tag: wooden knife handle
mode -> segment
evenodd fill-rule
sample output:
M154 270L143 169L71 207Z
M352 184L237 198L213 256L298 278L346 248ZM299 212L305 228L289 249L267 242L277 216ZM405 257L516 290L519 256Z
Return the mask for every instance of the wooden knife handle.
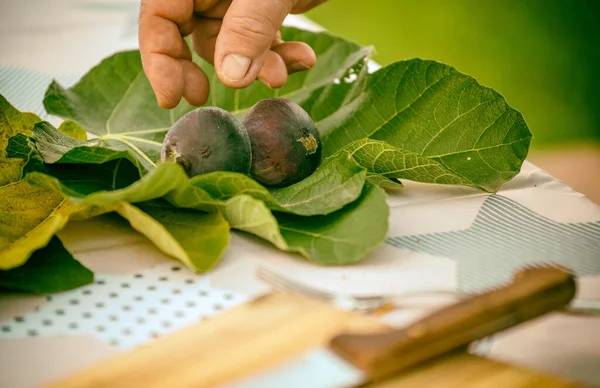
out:
M565 306L572 300L576 292L576 284L573 276L565 270L553 267L540 267L516 271L511 283L501 288L480 294L443 308L405 328L377 334L341 334L333 338L330 343L331 349L348 361L365 371L370 381L380 380L411 366L465 346L475 340L480 339Z

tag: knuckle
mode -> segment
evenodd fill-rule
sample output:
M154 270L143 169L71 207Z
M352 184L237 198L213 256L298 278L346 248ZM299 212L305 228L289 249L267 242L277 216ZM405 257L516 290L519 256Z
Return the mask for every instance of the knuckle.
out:
M262 14L253 14L255 15L237 16L232 17L228 24L228 33L230 33L241 39L245 43L252 43L258 41L269 41L273 39L278 29L274 27L270 19L266 16Z
M150 47L150 51L158 53L167 55L171 57L176 58L180 57L184 53L183 43L183 39L173 39L169 36L164 34L157 34L154 38L154 40Z

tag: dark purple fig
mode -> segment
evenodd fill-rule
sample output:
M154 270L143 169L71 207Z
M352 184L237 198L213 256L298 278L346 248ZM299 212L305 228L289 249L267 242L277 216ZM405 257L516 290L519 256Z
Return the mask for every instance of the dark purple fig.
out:
M250 174L255 180L267 186L282 187L297 183L312 174L317 168L321 161L322 147L319 133L315 124L307 112L297 104L284 98L269 98L257 102L245 116L244 123L250 139L252 154L252 166Z
M251 149L248 134L242 123L227 111L217 107L201 107L187 113L174 123L168 132L164 140L161 155L161 161L171 160L179 163L190 177L214 171L229 171L249 174L251 165Z

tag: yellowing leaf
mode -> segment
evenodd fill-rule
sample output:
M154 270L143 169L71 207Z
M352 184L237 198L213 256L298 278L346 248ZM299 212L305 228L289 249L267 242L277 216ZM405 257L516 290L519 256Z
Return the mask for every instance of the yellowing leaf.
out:
M75 122L70 120L66 120L61 123L58 129L61 132L77 140L83 141L87 141L87 134L81 126Z
M5 151L8 143L9 138L19 133L31 134L31 131L35 123L41 120L39 117L31 113L23 113L15 108L0 94L0 186L19 180L21 176L21 171L24 161L17 159L8 159Z
M59 193L21 181L13 183L0 187L0 269L8 269L24 264L34 251L47 245L53 235L65 226L74 207L68 200Z
M88 283L93 280L93 273L75 260L55 234L64 227L75 208L63 195L50 189L34 186L27 182L21 181L22 171L26 159L8 159L6 150L9 138L19 134L26 141L25 135L30 135L35 124L41 119L32 113L22 113L15 108L0 94L0 287L4 289L39 293L65 291ZM15 142L14 146L22 147L23 152L22 157L26 158L29 154L28 145Z

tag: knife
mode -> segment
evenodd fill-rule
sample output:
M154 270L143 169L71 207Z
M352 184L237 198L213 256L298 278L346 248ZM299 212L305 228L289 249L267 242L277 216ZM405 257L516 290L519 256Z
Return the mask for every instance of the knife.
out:
M381 381L406 369L446 353L466 347L469 343L564 307L575 297L577 287L574 276L563 267L541 266L533 268L524 268L515 273L511 282L503 287L478 294L438 310L405 328L370 334L360 333L341 333L333 337L326 347L314 348L270 368L219 387L222 388L332 388L353 387Z

